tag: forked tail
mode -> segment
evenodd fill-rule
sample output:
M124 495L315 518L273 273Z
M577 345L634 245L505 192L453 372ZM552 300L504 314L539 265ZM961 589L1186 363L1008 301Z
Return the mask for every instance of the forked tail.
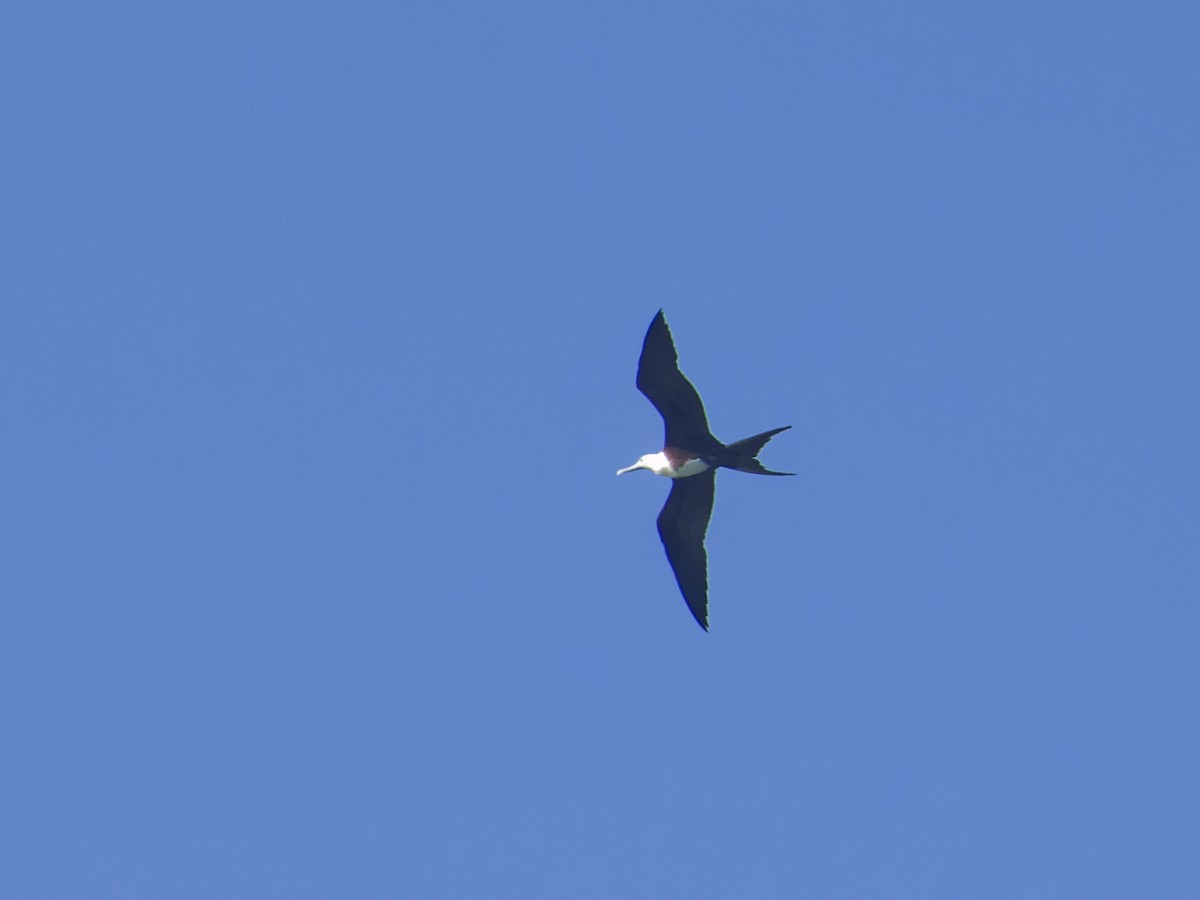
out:
M790 428L792 426L784 426L726 445L720 466L744 472L755 474L780 476L791 475L796 473L779 472L766 469L756 458L768 441L777 434Z

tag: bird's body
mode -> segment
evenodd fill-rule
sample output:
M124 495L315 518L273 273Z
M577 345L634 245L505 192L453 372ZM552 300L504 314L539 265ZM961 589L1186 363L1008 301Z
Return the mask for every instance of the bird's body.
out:
M791 426L780 427L726 446L710 433L703 404L694 387L678 369L676 349L661 309L648 328L639 360L637 386L663 416L665 431L664 450L642 456L634 465L617 471L618 475L641 468L672 479L672 489L657 521L658 531L681 592L698 623L707 630L707 559L704 540L713 505L716 469L722 467L763 475L791 475L766 469L755 457L770 438Z

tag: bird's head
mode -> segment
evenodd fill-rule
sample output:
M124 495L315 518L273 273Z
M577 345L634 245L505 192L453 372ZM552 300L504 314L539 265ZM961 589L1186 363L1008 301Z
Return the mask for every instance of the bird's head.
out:
M657 474L662 474L663 470L670 467L665 455L661 452L642 455L633 465L618 470L616 474L619 475L639 469L645 469L656 473Z

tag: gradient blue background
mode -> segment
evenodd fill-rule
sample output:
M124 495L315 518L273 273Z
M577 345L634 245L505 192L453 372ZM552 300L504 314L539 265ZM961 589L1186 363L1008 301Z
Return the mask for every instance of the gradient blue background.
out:
M1200 63L1200 14L1193 3L813 3L39 3L11 3L0 16L3 97L0 325L2 586L0 609L0 893L7 897L642 897L1200 897ZM661 445L661 421L632 384L643 331L661 305L720 438L793 424L763 455L794 480L721 474L710 538L712 633L697 628L676 589L653 527L667 482L613 471Z

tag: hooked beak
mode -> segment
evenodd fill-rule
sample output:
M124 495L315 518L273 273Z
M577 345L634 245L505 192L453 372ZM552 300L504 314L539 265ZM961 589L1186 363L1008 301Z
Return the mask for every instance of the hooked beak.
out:
M617 470L616 474L619 475L627 473L635 470L640 468L640 460L639 463L636 463L628 467Z

